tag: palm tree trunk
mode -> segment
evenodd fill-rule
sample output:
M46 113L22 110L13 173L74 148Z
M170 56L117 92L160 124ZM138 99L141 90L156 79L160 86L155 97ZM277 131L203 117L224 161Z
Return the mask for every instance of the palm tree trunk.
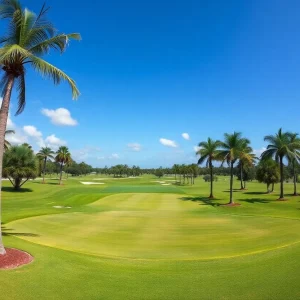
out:
M63 165L61 162L60 169L60 176L59 185L63 184L62 183L62 175Z
M283 159L284 158L280 157L280 195L279 199L284 199L284 195L283 184L284 181L283 176Z
M292 195L296 196L298 195L297 192L297 179L295 167L295 161L293 161L293 172L294 186L294 194Z
M271 192L274 192L274 183L272 183L272 187Z
M229 204L234 204L233 197L233 162L231 162L230 171L230 200Z
M240 176L241 190L245 189L244 188L243 183L243 166L241 163L240 168Z
M1 208L1 198L2 180L3 156L4 152L5 134L7 123L10 101L12 90L14 83L14 75L10 74L4 95L0 111L0 255L4 255L6 253L5 250L2 240L2 232L1 213L2 215Z
M45 178L46 164L47 157L45 157L44 160L43 174L43 183L45 183Z
M210 169L210 194L209 198L214 198L213 193L213 167L211 161L209 165Z

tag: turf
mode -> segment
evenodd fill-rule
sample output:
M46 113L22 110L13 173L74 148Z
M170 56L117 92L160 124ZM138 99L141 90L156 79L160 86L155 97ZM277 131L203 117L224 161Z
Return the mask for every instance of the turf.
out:
M239 207L228 207L220 206L228 201L228 179L223 177L216 184L216 200L206 199L209 186L199 178L194 186L163 186L149 176L137 179L104 179L105 185L85 186L80 181L92 181L100 178L69 178L63 186L57 186L55 180L48 180L47 184L42 184L38 181L28 183L22 193L15 193L5 182L3 208L3 228L5 245L29 251L36 258L32 264L16 270L0 271L1 299L108 299L300 299L298 284L300 277L300 197L289 197L289 201L283 202L276 201L278 194L264 195L265 186L254 182L248 184L248 191L235 190L235 200L243 205ZM291 193L292 185L286 184L286 193Z

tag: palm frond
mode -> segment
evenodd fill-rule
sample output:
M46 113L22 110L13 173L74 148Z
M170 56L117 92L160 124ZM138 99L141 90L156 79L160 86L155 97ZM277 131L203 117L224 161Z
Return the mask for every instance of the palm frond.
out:
M75 81L62 71L44 60L35 56L31 56L30 59L31 59L31 63L34 69L39 72L42 76L47 77L53 80L54 84L58 84L63 80L67 81L67 82L71 88L72 92L73 99L77 99L79 97L80 93L76 85Z
M25 76L26 75L22 74L17 78L16 83L17 83L18 101L18 106L17 111L15 115L18 115L23 112L24 109L26 104L25 94L26 94Z

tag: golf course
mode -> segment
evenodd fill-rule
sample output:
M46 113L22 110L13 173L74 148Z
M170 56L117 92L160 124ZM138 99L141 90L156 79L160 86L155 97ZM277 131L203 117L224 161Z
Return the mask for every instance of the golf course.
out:
M196 178L195 185L175 185L173 177L164 177L158 180L155 176L147 175L135 178L104 178L100 175L91 175L84 177L68 178L63 185L58 185L56 179L47 179L45 184L39 179L27 183L26 187L16 192L7 181L3 184L3 232L5 246L24 250L34 256L34 262L14 270L1 270L1 299L74 299L78 297L88 299L298 299L300 295L299 287L300 273L300 197L291 197L293 184L285 184L287 201L278 201L278 184L273 194L266 194L266 185L249 181L247 190L239 191L239 180L234 181L234 199L241 206L229 207L221 205L228 202L229 177L223 176L215 183L215 199L208 199L209 184L200 177Z

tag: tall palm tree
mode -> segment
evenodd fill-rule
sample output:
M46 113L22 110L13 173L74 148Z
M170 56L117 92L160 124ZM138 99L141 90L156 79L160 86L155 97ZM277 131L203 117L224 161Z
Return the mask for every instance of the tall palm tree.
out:
M198 154L200 157L198 161L199 166L205 162L206 166L210 169L210 194L209 198L213 199L214 198L213 193L213 161L217 160L219 156L220 152L218 149L220 148L221 144L222 143L218 140L215 141L208 137L207 141L200 142L199 145L200 149L198 150L196 154Z
M6 19L9 23L7 32L4 36L0 37L0 66L3 72L2 78L0 84L3 99L0 111L0 178L2 178L2 169L4 146L6 128L11 96L12 91L15 85L18 95L18 104L16 114L20 114L24 109L25 105L25 76L27 67L31 66L36 71L43 77L47 77L53 80L55 84L59 84L61 80L67 81L71 88L74 100L79 96L79 92L76 86L75 81L62 71L53 65L42 59L42 56L46 54L52 49L64 52L70 39L80 40L80 34L58 34L54 27L46 18L47 9L44 5L41 10L37 15L27 9L23 9L18 0L0 0L0 19ZM2 241L2 236L0 230L0 254L5 254L5 250Z
M71 155L68 148L65 146L61 146L56 153L55 161L60 164L60 176L59 183L61 186L62 182L62 176L63 166L65 165L69 165L72 160Z
M46 164L48 158L50 159L54 159L54 156L52 156L56 153L50 149L52 148L47 147L43 147L37 154L37 157L41 158L43 161L43 183L45 183Z
M300 147L300 143L297 138L291 139L293 134L289 132L283 132L281 127L275 135L268 135L264 137L264 141L269 142L266 150L261 154L261 159L268 159L273 158L279 164L280 168L280 196L278 200L284 200L284 192L283 181L284 183L283 169L284 165L283 161L286 157L286 159L294 159L292 158L298 159L300 158L299 151Z
M5 139L4 142L4 151L8 150L11 145L10 142ZM10 134L14 134L16 132L13 130L6 130L5 133L5 138L6 136L6 135Z
M225 133L224 136L224 142L221 143L221 148L219 156L223 161L222 164L227 161L227 163L230 168L230 199L229 203L230 205L234 204L233 197L233 170L234 164L238 161L241 156L242 150L245 143L250 143L249 139L242 138L242 134L239 132L235 132L232 134Z
M249 166L253 165L254 161L256 157L255 156L252 152L253 152L253 150L250 146L250 141L247 139L243 139L243 143L242 141L239 157L240 176L241 190L244 190L245 188L243 181L244 173L243 175L244 168L245 166Z
M289 161L292 167L293 177L294 191L293 196L298 196L297 189L297 176L296 167L298 163L296 157L297 157L297 153L299 149L294 149L294 155L289 157ZM290 141L292 144L296 143L300 143L299 134L297 133L292 133L290 136Z

